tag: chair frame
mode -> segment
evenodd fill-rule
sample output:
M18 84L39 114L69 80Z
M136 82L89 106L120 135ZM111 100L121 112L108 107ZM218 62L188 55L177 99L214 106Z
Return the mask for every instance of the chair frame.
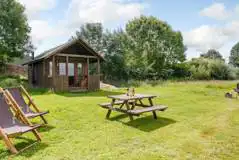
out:
M28 101L28 107L29 107L33 106L31 107L36 111L34 112L39 113L41 112L37 106L34 102L33 98L30 95L25 88L21 85L19 85L21 86L16 88L19 88L21 93L26 96L26 97ZM6 94L9 98L14 104L14 106L17 110L21 110L21 108L13 97L10 92L6 89ZM43 120L44 124L47 124L48 123L44 116L45 115L39 115L42 120Z
M18 118L19 121L28 126L33 127L32 123L30 122L21 110L17 109L16 104L13 103L9 98L5 91L1 88L0 89L0 93L2 93L6 101L6 102L11 109L12 109L13 113L15 113L15 117ZM17 150L14 145L13 141L10 139L25 133L17 133L9 134L9 135L5 133L3 129L0 126L0 135L3 139L4 142L7 147L11 152L11 153L16 154L23 151L28 148L35 144L36 142L32 144L31 145L24 148L20 150ZM26 132L33 132L37 140L37 142L40 141L41 141L41 137L39 133L36 129L33 129Z

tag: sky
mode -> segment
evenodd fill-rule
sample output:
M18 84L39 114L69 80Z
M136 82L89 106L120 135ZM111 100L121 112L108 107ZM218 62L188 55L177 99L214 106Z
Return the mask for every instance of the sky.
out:
M128 20L141 15L149 15L154 16L170 24L174 30L183 32L184 43L188 48L186 55L188 60L189 59L196 57L210 49L215 49L219 51L227 61L229 56L231 48L239 39L239 1L235 0L179 0L116 0L17 0L26 7L25 11L31 28L31 35L33 43L36 48L36 55L44 51L67 41L78 30L82 24L89 22L101 22L105 28L111 30L124 27Z

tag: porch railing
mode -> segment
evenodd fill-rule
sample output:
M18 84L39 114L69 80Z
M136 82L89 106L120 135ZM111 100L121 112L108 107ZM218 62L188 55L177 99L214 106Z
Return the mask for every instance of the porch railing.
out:
M90 91L99 90L100 88L100 75L96 74L97 75L89 75L88 82L88 90Z

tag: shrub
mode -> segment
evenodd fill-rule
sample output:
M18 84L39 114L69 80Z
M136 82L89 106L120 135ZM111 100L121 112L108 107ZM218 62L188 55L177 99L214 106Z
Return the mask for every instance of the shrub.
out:
M172 66L173 74L172 72L172 77L175 78L187 78L191 76L190 67L191 66L187 63L178 63L180 64L176 64Z
M15 87L21 85L25 85L26 83L26 79L23 78L19 76L1 76L0 79L0 87L4 88L9 87Z
M239 79L239 68L231 66L229 66L230 70L230 72L229 79L235 80L233 79Z
M192 78L194 79L203 80L207 80L211 79L210 75L210 71L206 68L206 66L201 65L197 67L196 66L192 66L190 69L191 75L192 73Z
M143 82L138 80L130 80L129 82L128 80L127 87L140 87L141 86Z
M222 80L237 79L239 74L239 73L238 69L236 69L226 64L225 63L224 61L217 59L216 59L197 58L196 58L189 62L191 75L193 79L206 80L214 79L218 80Z
M209 61L208 67L210 71L211 77L213 79L222 80L226 80L232 78L230 77L231 73L230 73L231 71L228 65L226 65L223 61L219 60L212 60L214 61Z

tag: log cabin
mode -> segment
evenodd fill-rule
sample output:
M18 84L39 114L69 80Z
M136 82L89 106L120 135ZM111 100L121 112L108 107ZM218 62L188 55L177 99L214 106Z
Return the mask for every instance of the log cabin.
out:
M73 92L84 91L92 91L100 89L100 63L104 60L102 56L91 48L86 42L80 39L76 39L67 42L63 44L48 50L37 56L32 60L28 62L23 64L28 66L28 77L29 85L33 87L46 88L50 88L56 91L69 91Z

